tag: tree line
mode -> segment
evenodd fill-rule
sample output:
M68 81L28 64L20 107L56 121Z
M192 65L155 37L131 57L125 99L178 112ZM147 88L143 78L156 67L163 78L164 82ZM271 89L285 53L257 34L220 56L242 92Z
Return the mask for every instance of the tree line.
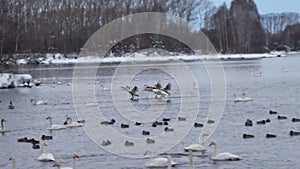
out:
M299 14L291 13L260 15L253 0L234 0L229 7L225 4L217 8L211 1L207 0L104 0L53 0L49 1L43 0L0 0L0 25L1 29L0 36L0 46L1 54L26 53L42 53L57 52L64 53L79 52L83 45L94 32L108 23L118 18L132 14L143 12L162 12L177 16L199 27L208 37L219 52L226 53L243 53L264 52L269 49L277 49L283 46L288 46L294 49L300 49ZM186 46L180 42L166 36L146 34L147 35L139 35L128 38L117 44L112 51L120 54L152 47L178 52L190 52ZM202 33L193 29L179 30L180 33L197 34ZM176 23L163 23L163 26L173 28Z

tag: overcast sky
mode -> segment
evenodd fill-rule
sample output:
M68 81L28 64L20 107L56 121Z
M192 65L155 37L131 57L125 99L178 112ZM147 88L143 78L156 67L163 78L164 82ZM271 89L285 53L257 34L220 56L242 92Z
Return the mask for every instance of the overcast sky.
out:
M296 12L300 13L300 0L254 0L257 6L258 10L260 14L272 13L291 12ZM213 1L216 5L220 5L223 4L224 1L227 2L228 6L229 7L232 0L210 0Z

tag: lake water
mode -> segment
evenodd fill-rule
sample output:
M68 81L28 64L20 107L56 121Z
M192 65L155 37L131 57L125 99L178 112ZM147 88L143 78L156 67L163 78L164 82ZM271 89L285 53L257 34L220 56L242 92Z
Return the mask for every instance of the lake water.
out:
M278 58L247 60L230 60L222 61L226 77L226 101L223 116L217 128L213 134L205 143L209 150L204 155L194 152L194 168L209 168L213 169L232 168L298 168L300 164L300 136L289 136L289 130L300 131L300 123L292 123L291 118L300 118L300 72L300 54ZM0 168L7 169L11 168L11 163L8 159L13 154L16 158L17 168L31 169L38 168L48 169L52 168L53 162L47 163L40 162L36 159L40 154L40 150L33 150L30 144L18 143L16 139L24 137L40 139L41 135L53 135L53 140L46 141L48 145L45 150L52 153L62 166L72 166L72 155L75 151L80 157L76 162L77 168L91 169L102 168L122 169L129 168L145 168L144 164L149 159L141 158L127 158L128 154L117 155L101 148L90 139L83 128L74 128L50 132L46 130L48 125L47 116L53 116L53 124L63 124L66 115L77 119L73 103L73 94L72 85L74 65L21 65L23 66L1 68L2 72L29 73L35 78L44 80L42 86L30 88L4 89L0 91L0 118L6 119L5 128L11 131L0 135ZM176 62L171 63L154 63L149 64L129 63L125 65L111 64L99 65L95 82L88 72L85 81L86 86L95 84L95 94L98 106L105 119L116 118L116 123L111 127L117 132L130 137L145 138L150 137L141 135L142 130L150 131L152 137L163 133L164 126L159 126L155 128L151 126L155 118L140 126L135 126L133 121L124 117L119 108L115 106L115 101L110 90L115 84L121 85L140 86L140 100L136 102L128 102L139 111L146 111L152 107L148 106L153 104L155 108L164 108L162 113L155 119L160 121L162 117L171 117L170 126L176 123L181 100L191 100L193 93L180 93L185 90L179 85L179 81L194 82L187 76L181 73L182 66ZM201 62L187 62L198 83L200 95L200 106L196 121L202 123L204 122L210 105L211 93L211 87L208 75ZM170 147L160 156L165 157L169 154L179 165L173 168L190 168L187 153L182 149L193 143L197 143L202 128L192 128L183 139L177 140L178 144ZM168 103L159 101L147 92L141 91L144 84L154 85L159 79L163 85L172 82L172 94ZM214 149L207 145L213 140L218 142L218 152L228 152L239 155L243 160L224 162L215 162L210 159ZM244 103L235 103L233 94L241 95L243 93L255 100ZM47 101L48 104L35 106L30 103L31 98ZM120 140L113 140L111 147L126 149ZM288 120L278 120L276 115L270 115L269 110L277 111L279 115L287 116ZM168 74L160 69L165 67L172 68L177 74ZM251 119L255 124L251 127L244 127L245 119ZM265 125L257 125L256 121L268 119L272 121ZM255 138L247 139L241 138L244 133L255 135ZM16 108L12 110L7 109L8 102L12 100ZM78 68L83 71L93 65L82 64ZM130 77L132 82L126 84L120 79L124 77ZM129 129L119 129L122 122L130 125ZM277 138L265 138L266 133L276 134ZM130 70L141 70L133 76L129 75ZM129 98L125 97L117 101L124 103ZM116 70L119 66L122 73L115 75ZM261 77L255 77L255 72L262 72ZM162 149L171 145L160 145ZM121 110L127 110L125 105ZM101 85L109 90L103 89Z

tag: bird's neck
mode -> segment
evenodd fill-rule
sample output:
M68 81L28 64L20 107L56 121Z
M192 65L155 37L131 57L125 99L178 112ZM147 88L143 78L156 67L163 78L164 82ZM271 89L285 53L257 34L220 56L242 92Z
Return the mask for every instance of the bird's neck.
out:
M189 159L190 169L194 169L193 164L193 157L192 150L189 150Z
M70 118L68 118L68 124L71 124L72 123L72 119Z
M214 149L213 157L216 157L217 151L217 144L216 146L215 144Z
M52 120L53 119L49 118L49 127L52 127Z
M72 168L75 169L76 169L76 158L73 158L73 164Z
M166 169L172 169L171 159L172 158L168 157L168 168Z
M13 165L12 163L12 169L16 169L16 161L17 160L13 159L12 160Z
M41 149L41 154L45 153L44 152L44 146L46 145L42 144Z

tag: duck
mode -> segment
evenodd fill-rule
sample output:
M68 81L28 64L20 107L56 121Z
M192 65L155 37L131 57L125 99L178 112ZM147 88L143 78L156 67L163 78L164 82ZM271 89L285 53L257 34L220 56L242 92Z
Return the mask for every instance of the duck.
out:
M266 123L270 123L272 121L270 119L266 119L265 121Z
M203 127L204 125L200 123L195 122L194 125L195 128L199 127Z
M300 122L300 119L296 118L292 118L292 120L290 121L295 122Z
M57 167L59 169L75 169L76 167L76 162L75 164L77 158L78 160L79 156L78 155L74 153L73 158L73 163L72 167L61 167L60 163L59 162L55 162L53 166L53 167Z
M155 140L148 138L146 140L147 145L148 144L154 144L155 142Z
M41 80L36 80L36 79L32 82L36 85L34 86L39 86L43 83L42 82Z
M143 123L138 122L135 123L136 126L139 126Z
M204 145L204 138L208 136L208 134L206 133L204 133L200 135L199 140L199 144L192 144L184 148L184 151L189 152L189 151L196 152L202 152L202 154L204 154L206 150L206 147Z
M226 152L222 153L217 153L217 143L214 141L212 141L209 146L214 146L214 152L211 158L212 160L217 161L232 161L241 160L241 158L237 155Z
M126 146L134 146L134 143L126 140L124 144Z
M39 161L46 162L55 161L55 160L54 156L50 153L44 153L44 147L48 145L46 143L42 143L41 148L41 154L38 158Z
M270 110L269 113L270 114L277 114L277 112L275 111Z
M77 122L72 122L72 118L71 117L67 117L66 120L67 124L66 125L67 128L82 127L85 125L81 123L79 123L76 121Z
M294 131L290 131L289 135L290 133L290 136L296 136L300 135L300 132Z
M67 127L62 125L54 124L52 124L52 118L53 117L49 116L45 119L48 120L49 120L49 127L46 129L51 131L54 130L60 130L68 128Z
M154 121L152 124L152 127L157 127L157 125Z
M249 134L243 134L243 138L245 139L250 138L254 138L256 136Z
M22 138L17 139L17 142L23 142L28 143L28 138L26 137Z
M9 159L9 161L12 161L12 169L16 169L16 158L13 156L12 155Z
M145 154L145 156L149 154L150 155L150 159L145 163L145 167L150 168L154 168L169 167L169 168L178 164L172 160L170 156L169 156L166 158L161 157L155 158L152 157L152 153L151 150L146 150L144 156Z
M131 93L131 98L129 99L134 100L138 100L139 96L138 92L139 90L137 86L134 86L134 88L130 90L130 87L128 86L124 87L120 87L129 93L130 95Z
M35 149L40 149L40 145L35 143L32 143L32 148Z
M103 140L101 144L101 146L106 146L111 145L111 141L109 140Z
M163 125L169 125L169 124L166 120L165 122L164 120Z
M207 122L209 124L211 124L215 122L216 121L212 120L208 119Z
M8 106L8 109L14 109L15 107L12 102L11 100Z
M0 133L4 133L9 131L7 130L6 130L4 126L4 122L8 122L4 119L1 119L1 124Z
M43 135L41 137L42 140L52 140L53 138L53 136L49 136Z
M165 127L164 131L167 132L174 132L174 129L173 128Z
M172 119L168 118L163 118L162 121L170 121Z
M184 117L178 117L178 121L186 121L186 118Z
M36 99L32 98L31 101L32 104L35 105L47 105L47 102L46 102L42 100L37 101Z
M255 123L260 124L266 124L266 121L264 120L260 120L262 121L258 121Z
M277 120L283 120L288 118L285 116L280 116L280 114L277 118L279 119Z
M121 127L122 128L129 128L129 125L127 124L123 124L122 122Z
M266 136L266 138L275 138L278 137L274 134L267 133Z
M112 125L117 121L115 119L111 119L111 121L103 121L99 123L102 125Z
M150 135L150 132L148 131L143 130L142 133L142 135Z
M33 138L29 139L26 141L29 143L35 144L39 144L41 142L38 140L36 140Z
M252 126L253 124L252 120L248 119L247 119L245 123L245 126Z

